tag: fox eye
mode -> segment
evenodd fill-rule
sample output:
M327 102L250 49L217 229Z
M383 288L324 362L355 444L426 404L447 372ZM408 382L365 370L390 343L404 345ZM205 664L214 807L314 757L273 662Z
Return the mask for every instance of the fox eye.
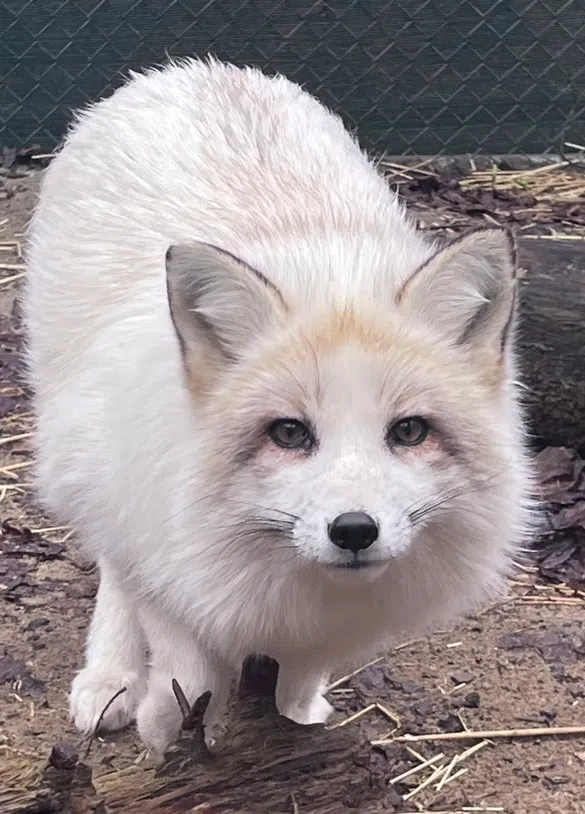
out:
M387 433L386 440L388 444L395 444L405 446L415 446L421 444L427 437L429 430L428 424L424 418L417 416L405 418L391 425Z
M295 449L309 450L314 444L314 438L312 433L308 427L302 422L294 419L278 419L271 423L268 428L268 435L277 446L287 449Z

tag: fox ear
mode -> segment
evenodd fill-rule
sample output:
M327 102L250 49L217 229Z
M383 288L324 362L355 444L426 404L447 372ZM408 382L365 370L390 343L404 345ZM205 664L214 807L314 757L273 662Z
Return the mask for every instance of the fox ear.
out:
M171 246L166 255L167 288L171 315L185 358L193 354L200 355L202 343L206 343L228 360L236 360L256 338L285 315L286 308L279 290L258 272L229 253L205 243Z
M399 307L407 309L416 318L431 326L451 344L488 349L501 353L509 337L515 310L516 286L516 264L514 244L510 233L499 229L487 229L474 232L456 240L433 256L406 281L399 292L396 300Z

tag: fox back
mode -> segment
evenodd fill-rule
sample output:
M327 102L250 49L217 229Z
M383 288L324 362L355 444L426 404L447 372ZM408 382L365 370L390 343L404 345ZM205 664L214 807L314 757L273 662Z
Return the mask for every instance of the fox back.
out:
M233 662L254 651L278 657L292 650L318 650L331 665L379 646L395 635L440 622L497 592L529 530L530 469L517 393L514 348L516 279L513 246L504 231L482 230L440 247L416 230L384 179L337 117L294 83L212 61L188 61L134 76L120 89L80 115L45 176L29 235L25 315L28 332L28 365L38 419L38 479L40 495L51 512L78 530L82 544L92 556L112 565L136 600L153 601Z

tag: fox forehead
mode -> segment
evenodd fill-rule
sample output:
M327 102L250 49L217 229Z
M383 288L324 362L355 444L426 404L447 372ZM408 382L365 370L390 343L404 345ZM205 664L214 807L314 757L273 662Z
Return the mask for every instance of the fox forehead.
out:
M228 377L226 390L217 394L216 407L223 401L230 402L234 391L243 399L253 399L255 394L261 394L262 399L269 397L272 408L277 412L285 407L302 414L310 406L321 406L331 386L351 373L355 382L365 379L364 359L390 358L392 348L396 349L396 335L390 322L380 325L358 316L352 308L333 309L312 319L307 317L294 320L282 334L275 338L259 341L252 358L235 367L232 378Z
M212 411L232 411L239 408L249 414L282 416L288 414L301 416L326 410L339 415L357 410L361 413L373 410L388 413L387 419L415 413L425 413L452 408L451 399L456 395L458 404L485 404L485 394L468 371L460 356L456 358L447 349L438 347L412 330L390 312L382 318L360 315L355 309L339 308L294 326L275 342L260 343L253 359L235 368L225 387L213 399Z

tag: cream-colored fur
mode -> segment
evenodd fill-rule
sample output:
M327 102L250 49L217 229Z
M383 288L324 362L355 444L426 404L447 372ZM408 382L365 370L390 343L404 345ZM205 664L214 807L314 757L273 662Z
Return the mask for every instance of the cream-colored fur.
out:
M441 251L416 231L387 185L336 117L292 82L211 61L188 61L138 76L80 116L44 179L29 235L25 314L29 337L28 362L38 418L38 483L42 499L55 516L77 528L84 548L100 563L101 581L88 641L86 666L73 681L70 709L79 729L89 731L115 690L128 687L106 714L105 726L118 729L136 715L141 738L158 758L178 733L179 718L170 678L177 678L191 700L211 688L213 712L220 710L232 677L246 655L261 652L281 662L277 701L281 712L301 722L322 721L331 709L321 694L331 669L381 648L394 637L450 618L496 591L527 531L530 475L516 393L513 352L514 268L509 239L498 230L474 234ZM326 529L338 514L351 511L369 512L379 526L379 539L360 555L361 570L345 568L349 555L329 541ZM309 450L281 449L265 430L277 418L302 419L312 426L316 444ZM425 442L411 447L387 442L388 427L407 416L423 416L431 429Z

